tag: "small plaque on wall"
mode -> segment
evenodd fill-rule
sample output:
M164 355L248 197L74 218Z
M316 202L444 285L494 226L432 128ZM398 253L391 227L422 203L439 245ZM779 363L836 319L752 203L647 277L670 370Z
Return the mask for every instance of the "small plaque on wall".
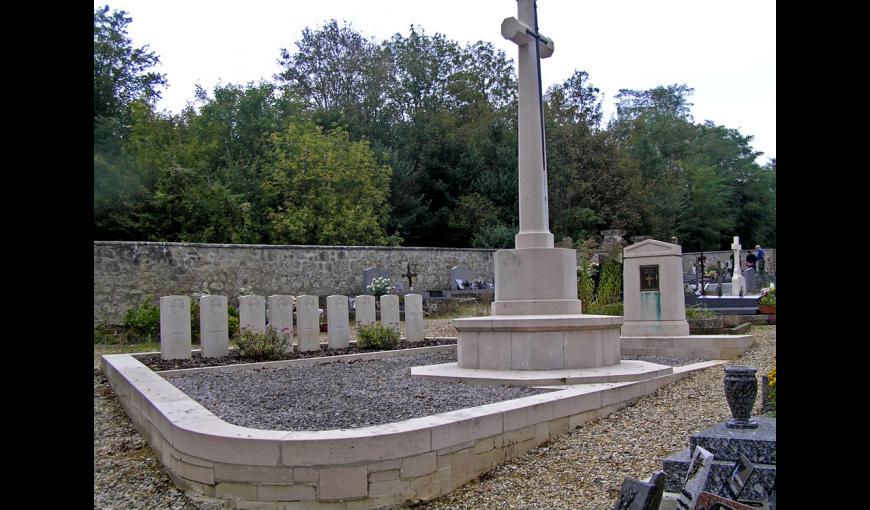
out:
M659 291L659 265L640 265L640 291Z

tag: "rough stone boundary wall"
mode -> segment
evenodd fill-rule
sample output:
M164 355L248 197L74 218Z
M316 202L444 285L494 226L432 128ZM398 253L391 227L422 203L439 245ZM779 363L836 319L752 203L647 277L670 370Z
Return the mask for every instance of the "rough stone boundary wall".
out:
M458 265L467 266L472 274L488 281L494 280L493 255L495 250L475 249L408 247L256 245L94 241L94 325L105 319L110 323L120 323L126 311L138 305L150 294L157 296L206 292L228 296L230 306L238 306L238 296L243 287L249 287L257 294L267 296L273 294L310 294L324 297L333 294L356 295L364 293L362 271L368 267L379 267L391 272L393 281L403 281L407 290L407 279L402 277L409 263L418 276L414 280L415 291L450 289L449 274L451 267Z

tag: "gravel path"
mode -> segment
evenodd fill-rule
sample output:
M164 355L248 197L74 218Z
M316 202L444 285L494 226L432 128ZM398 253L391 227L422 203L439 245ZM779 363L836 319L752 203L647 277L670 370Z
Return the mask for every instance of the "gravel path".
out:
M428 353L377 360L225 373L203 373L167 378L173 384L222 419L235 425L268 430L323 430L364 427L442 413L546 392L521 387L479 386L414 379L410 376L410 367L455 362L456 352L443 353Z
M447 496L416 508L423 509L500 509L560 508L608 510L614 506L623 477L645 478L660 469L663 458L686 447L690 435L730 417L722 386L723 367L715 367L691 375L648 396L641 398L638 403L564 435L498 467ZM100 371L94 370L94 509L149 509L212 510L205 505L187 498L174 487L150 449L129 421ZM776 350L776 326L753 326L752 331L758 340L752 349L732 364L745 364L757 367L759 376L770 370ZM439 322L442 329L436 336L456 336L448 331L450 321L427 321L427 337L431 322ZM673 364L682 364L682 360L671 360Z
M454 509L541 509L610 510L615 504L624 477L644 479L662 468L661 461L669 455L685 448L691 435L731 417L725 398L723 386L724 368L719 366L697 372L640 400L634 405L616 412L603 419L585 425L502 465L445 497L414 508L431 510ZM752 331L757 340L756 344L740 358L728 363L749 365L758 368L758 378L770 370L776 350L776 326L753 326ZM756 402L755 414L760 413L760 396Z

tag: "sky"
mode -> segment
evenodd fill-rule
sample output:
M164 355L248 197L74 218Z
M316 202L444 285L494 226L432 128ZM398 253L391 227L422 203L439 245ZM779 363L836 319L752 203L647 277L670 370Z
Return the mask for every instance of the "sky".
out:
M685 84L694 89L691 112L695 122L710 121L739 131L744 136L753 136L753 149L765 153L756 160L761 164L776 156L776 0L613 0L609 1L537 0L540 33L554 40L556 52L541 64L544 89L563 82L577 70L589 72L589 81L603 92L605 121L615 114L615 97L621 89L646 90L660 85ZM108 4L111 9L125 10L132 19L127 31L135 47L146 45L161 58L155 70L166 74L169 86L162 88L159 109L178 113L193 97L197 83L210 92L217 83L238 84L271 79L279 70L280 48L294 50L304 28L316 29L332 18L347 23L361 35L379 42L399 33L406 35L412 23L430 35L440 33L462 44L487 40L516 62L517 47L500 36L501 20L517 16L516 0L441 0L437 2L414 0L235 0L114 0L93 3L95 8Z

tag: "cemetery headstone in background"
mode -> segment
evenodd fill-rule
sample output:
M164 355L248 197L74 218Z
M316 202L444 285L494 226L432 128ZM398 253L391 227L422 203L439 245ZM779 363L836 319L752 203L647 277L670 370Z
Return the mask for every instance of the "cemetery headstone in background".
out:
M381 323L385 326L400 331L400 317L399 296L395 295L384 295L380 297L381 317Z
M268 323L277 333L286 336L290 339L288 346L292 351L293 340L292 342L293 330L293 304L294 298L290 295L272 295L268 297Z
M374 296L370 295L360 295L355 297L355 319L357 326L364 326L374 324L376 321L376 301Z
M316 351L320 350L320 315L318 297L311 295L302 295L297 297L296 310L297 315L298 347L300 352Z
M407 341L412 342L421 342L424 338L423 310L422 305L422 296L418 294L408 294L404 296L405 304L405 328Z
M199 298L200 319L200 334L201 354L202 358L217 357L223 357L229 355L228 344L229 339L228 330L228 302L227 297L219 295L205 295Z
M467 267L461 266L454 266L450 271L451 288L454 290L464 290L471 289L471 283L474 279L474 278L471 272Z
M381 277L390 280L392 280L390 272L380 268L373 267L363 269L363 293L368 292L368 287L371 283L373 279Z
M266 324L265 313L265 301L264 296L254 295L239 296L240 309L239 307L240 329L243 330L261 332L265 331Z
M160 298L160 340L161 358L165 360L172 359L184 359L191 358L191 335L190 297L182 295L173 295Z
M349 316L348 297L341 295L332 295L327 297L328 346L332 349L345 349L349 347Z

